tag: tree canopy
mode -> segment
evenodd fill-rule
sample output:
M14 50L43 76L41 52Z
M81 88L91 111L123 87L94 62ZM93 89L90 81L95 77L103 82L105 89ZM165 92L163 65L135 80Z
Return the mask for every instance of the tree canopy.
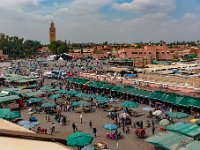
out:
M36 41L28 40L24 41L24 39L16 36L10 36L2 34L0 36L0 49L4 51L2 52L7 55L11 58L23 58L30 57L37 53L37 48L38 50L41 46L40 42Z
M58 55L58 54L67 53L69 50L69 48L64 42L60 41L55 41L51 42L51 44L49 45L49 49L50 49L52 53Z

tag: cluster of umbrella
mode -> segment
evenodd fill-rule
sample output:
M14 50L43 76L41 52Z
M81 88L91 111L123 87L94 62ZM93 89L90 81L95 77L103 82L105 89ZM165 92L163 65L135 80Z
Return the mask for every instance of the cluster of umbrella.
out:
M27 103L30 104L42 103L41 107L44 108L51 108L56 107L56 104L51 102L48 102L44 103L44 99L40 98L31 98L27 100ZM57 98L60 96L57 94L52 95L50 96L52 100L53 99Z
M173 112L167 111L169 112L165 112L165 114L167 114L169 118L174 119L178 119L187 118L189 115L187 113L179 112ZM159 116L164 113L163 112L164 111L159 110L157 110L152 113L154 116Z
M66 142L67 140L67 145L69 146L80 147L84 147L80 150L91 150L96 149L88 144L91 144L92 142L94 137L93 135L81 132L75 132L75 133L67 137ZM117 130L118 126L114 124L105 124L104 127L105 129L110 131Z
M167 115L168 115L169 118L174 119L178 119L187 118L189 115L185 113L181 112L168 112L170 111L164 113ZM168 119L162 119L159 123L160 125L165 126L166 126L170 123ZM159 116L163 114L163 111L159 110L155 110L152 114L155 116ZM152 107L149 107L142 110L151 111L154 110L150 108ZM197 121L196 119L195 121ZM193 120L194 122L194 119ZM200 124L200 121L199 122Z

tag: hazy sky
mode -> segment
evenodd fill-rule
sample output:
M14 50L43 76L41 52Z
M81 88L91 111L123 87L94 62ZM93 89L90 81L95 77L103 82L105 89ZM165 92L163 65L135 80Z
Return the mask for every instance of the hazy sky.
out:
M113 42L127 42L129 43L143 41L158 41L163 40L167 41L182 40L200 40L200 0L0 0L0 33L4 33L10 35L16 35L27 39L38 40L44 43L48 43L49 24L51 20L54 20L57 30L57 39L70 41L73 42L102 42L106 41Z

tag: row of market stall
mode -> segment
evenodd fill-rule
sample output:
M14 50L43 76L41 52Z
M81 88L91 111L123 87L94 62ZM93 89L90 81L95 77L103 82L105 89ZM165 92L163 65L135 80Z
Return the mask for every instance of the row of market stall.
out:
M1 76L1 84L4 85L10 86L11 85L25 86L27 87L29 85L34 84L38 81L38 77L30 76L24 76L16 74L3 74L5 75Z
M144 140L147 142L154 145L155 147L160 149L163 150L169 149L172 150L195 150L199 149L200 145L200 141L193 139L198 139L200 136L200 126L192 124L177 122L179 123L173 124L172 124L166 127L167 132L161 132L153 136L146 139Z
M187 96L183 96L176 94L172 93L168 93L160 91L152 91L154 92L139 89L132 86L114 85L107 83L98 81L94 81L80 78L68 78L68 81L75 84L90 88L103 89L109 90L111 92L115 92L127 95L135 96L139 97L146 98L172 104L176 106L191 107L192 107L200 109L200 99L198 98L191 97Z

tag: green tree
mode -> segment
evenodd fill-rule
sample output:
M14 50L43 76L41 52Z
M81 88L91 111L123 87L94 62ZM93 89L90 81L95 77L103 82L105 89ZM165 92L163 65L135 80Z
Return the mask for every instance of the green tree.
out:
M41 46L40 42L36 41L28 40L24 42L24 39L16 36L10 37L11 36L1 34L0 37L0 49L2 49L4 54L8 55L11 58L20 58L29 57L37 53L37 49L41 47Z
M49 45L49 49L50 49L52 53L58 55L58 54L67 53L69 50L68 46L63 42L61 41L55 41L51 42L51 44Z

